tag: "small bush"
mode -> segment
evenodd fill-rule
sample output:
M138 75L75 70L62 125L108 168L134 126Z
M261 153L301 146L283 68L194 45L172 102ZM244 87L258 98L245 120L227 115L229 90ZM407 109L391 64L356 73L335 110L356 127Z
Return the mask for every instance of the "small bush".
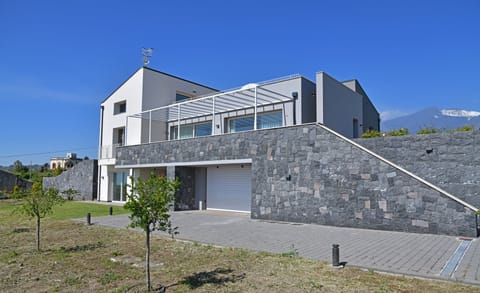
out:
M474 129L474 127L470 125L464 125L466 126L462 126L458 128L454 131L459 132L473 131Z
M432 127L425 127L423 128L418 131L417 130L417 134L429 134L438 133L439 131L439 129Z
M12 197L15 198L21 198L25 196L25 192L23 192L23 190L17 185L15 185L12 192Z
M80 193L80 192L74 189L70 188L61 192L64 197L68 200L74 200L75 196L79 195Z
M53 173L54 176L58 176L58 175L62 174L63 170L61 167L57 167L57 169L56 167Z
M409 134L409 130L406 128L400 128L397 130L395 129L390 131L386 133L386 136L400 136L407 135Z
M361 138L369 138L380 137L382 136L381 132L374 130L369 130L365 132L361 135Z

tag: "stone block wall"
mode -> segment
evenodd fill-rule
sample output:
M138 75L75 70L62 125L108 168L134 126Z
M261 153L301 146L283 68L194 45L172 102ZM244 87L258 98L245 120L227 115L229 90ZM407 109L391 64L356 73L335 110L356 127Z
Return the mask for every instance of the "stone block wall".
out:
M252 159L252 203L251 218L331 225L337 226L454 235L477 236L476 217L474 212L433 190L421 183L315 124L254 131L232 134L122 147L117 150L117 165L168 164L179 162L198 162L202 161Z
M450 132L432 134L418 135L410 135L398 137L386 137L367 139L358 139L355 141L398 165L432 183L471 204L480 208L480 131L475 131L448 133Z
M98 160L86 160L79 163L70 169L55 177L47 177L43 178L43 186L46 188L56 188L61 192L72 188L80 193L74 197L75 200L93 200L97 198L98 167Z
M195 169L191 167L175 167L175 177L179 179L182 183L179 190L176 195L175 202L175 210L190 210L195 209L195 198L194 194L195 174Z
M0 191L4 191L10 193L12 193L15 186L19 186L22 189L30 189L33 183L27 180L25 180L21 178L17 175L9 172L8 171L0 170Z

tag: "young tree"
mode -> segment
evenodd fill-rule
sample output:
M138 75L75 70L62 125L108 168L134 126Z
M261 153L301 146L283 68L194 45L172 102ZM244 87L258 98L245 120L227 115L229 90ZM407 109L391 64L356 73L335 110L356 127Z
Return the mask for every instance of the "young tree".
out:
M35 182L30 191L25 191L25 195L21 197L22 204L18 207L17 211L26 215L32 218L36 218L37 227L36 234L36 241L37 251L41 250L40 249L40 223L41 219L52 212L55 205L63 203L63 199L58 195L58 190L52 188L48 189L44 189L40 182Z
M20 174L25 173L27 173L29 171L28 167L24 166L21 161L17 160L13 163L14 173Z
M169 212L174 200L175 194L179 187L180 183L177 179L171 180L164 176L156 176L152 172L147 180L143 180L140 178L131 178L133 184L129 186L131 191L127 194L127 201L124 207L131 211L130 219L131 223L128 225L133 228L138 227L144 229L146 236L146 257L145 261L146 269L146 282L148 292L151 288L150 275L150 236L151 232L156 230L172 232Z

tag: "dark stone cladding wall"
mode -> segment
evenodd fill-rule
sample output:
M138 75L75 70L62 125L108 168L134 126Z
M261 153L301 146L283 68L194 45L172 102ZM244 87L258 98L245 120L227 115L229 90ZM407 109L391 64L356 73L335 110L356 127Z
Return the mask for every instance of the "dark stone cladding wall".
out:
M78 191L80 193L73 199L78 200L92 200L96 199L97 195L98 167L98 160L86 160L79 163L70 169L55 177L47 177L43 178L43 184L44 188L56 188L61 192L70 188Z
M194 190L194 183L195 169L191 167L176 167L175 170L175 175L182 183L179 190L176 195L175 202L175 210L179 211L180 210L190 210L195 209L195 197L193 196Z
M450 133L448 132L434 134L416 135L412 135L397 137L387 137L367 139L358 139L355 141L382 156L413 173L447 191L468 203L480 208L480 131L475 131Z
M15 186L19 186L22 189L30 189L33 183L27 180L25 180L21 178L17 175L3 170L0 170L0 192L5 191L9 193L12 193Z
M117 157L117 165L124 165L204 161L215 160L252 159L252 204L251 217L257 219L313 223L337 226L451 235L476 236L476 217L474 213L456 202L442 195L407 175L314 124L246 132L232 134L164 142L118 148Z

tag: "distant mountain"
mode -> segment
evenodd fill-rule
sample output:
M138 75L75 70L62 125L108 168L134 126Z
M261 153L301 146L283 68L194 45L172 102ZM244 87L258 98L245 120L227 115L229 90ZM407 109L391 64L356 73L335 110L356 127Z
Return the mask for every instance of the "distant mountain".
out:
M441 109L434 107L430 107L408 115L396 118L390 120L382 121L381 126L382 131L387 131L400 128L408 128L410 133L415 133L420 129L427 127L433 127L446 130L455 129L462 126L469 125L473 126L476 128L480 128L480 112L474 111L455 109Z

